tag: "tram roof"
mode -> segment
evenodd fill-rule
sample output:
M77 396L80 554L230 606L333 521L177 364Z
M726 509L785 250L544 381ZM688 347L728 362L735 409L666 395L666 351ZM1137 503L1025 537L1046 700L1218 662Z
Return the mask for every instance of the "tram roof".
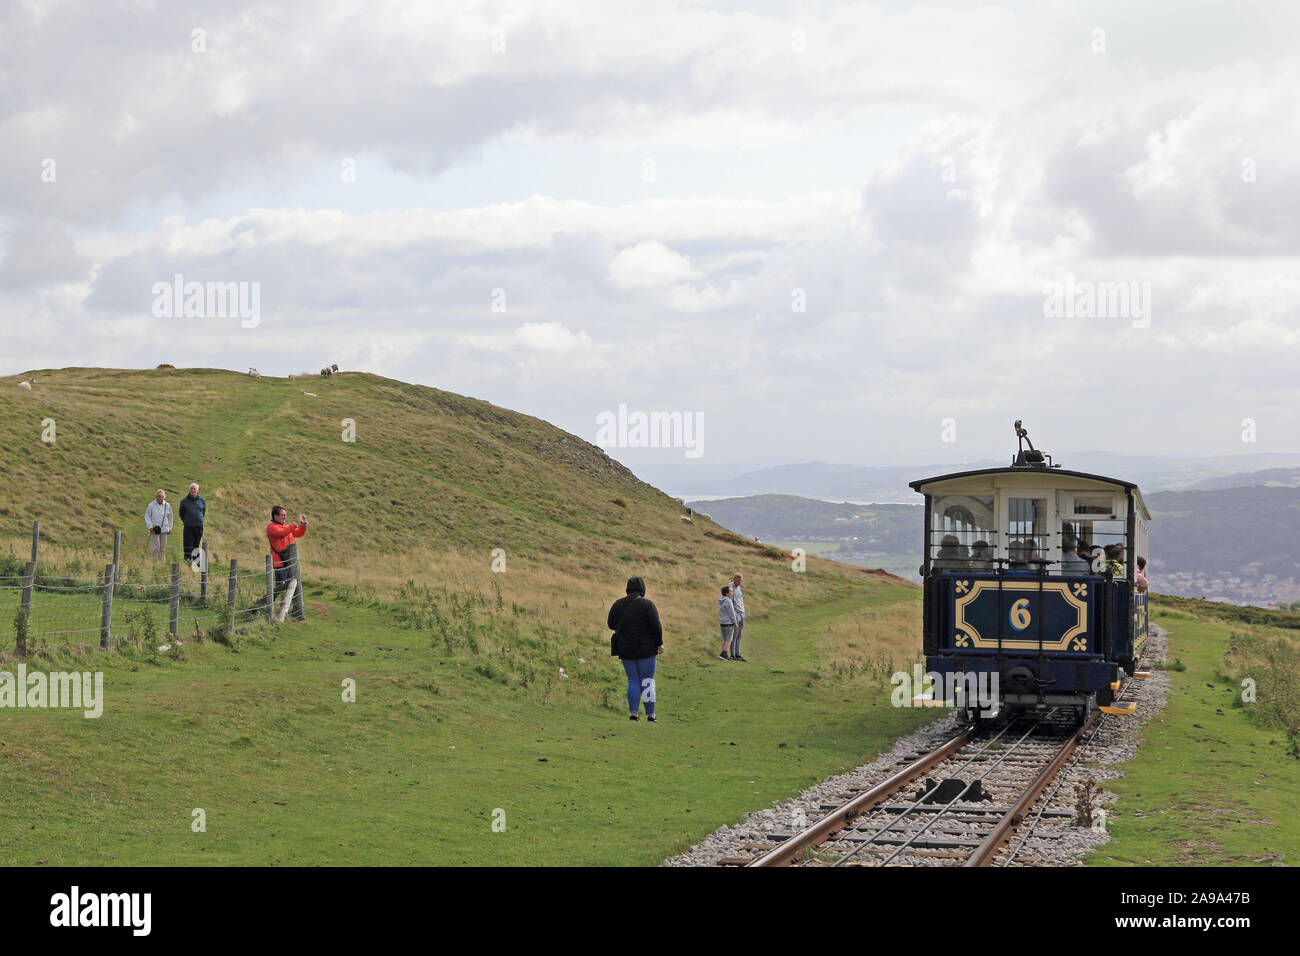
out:
M1138 484L1131 482L1106 476L1058 468L1050 468L1006 466L1002 467L972 470L939 475L910 482L909 487L921 493L924 486L939 482L973 477L1001 475L1029 475L1042 478L1053 484L1058 483L1053 480L1059 477L1078 478L1120 486L1126 490L1138 490Z

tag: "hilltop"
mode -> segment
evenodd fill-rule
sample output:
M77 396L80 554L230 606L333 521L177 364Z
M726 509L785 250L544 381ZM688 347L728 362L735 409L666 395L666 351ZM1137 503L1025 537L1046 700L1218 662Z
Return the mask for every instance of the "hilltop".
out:
M487 555L496 546L526 561L582 550L580 544L614 547L616 543L673 550L702 548L721 558L728 550L679 521L680 505L639 480L599 449L538 419L463 396L362 373L344 373L331 378L275 379L201 369L136 371L68 369L38 372L36 390L21 393L7 380L0 389L0 440L7 451L0 472L7 493L0 514L6 534L21 538L33 519L41 519L47 544L83 550L110 540L114 527L125 530L127 552L138 555L147 547L142 511L159 486L168 490L175 505L192 479L200 482L209 505L208 528L212 549L256 556L264 551L262 532L272 502L310 513L313 574L400 578L401 567L438 552ZM45 418L56 426L56 443L41 442ZM355 441L343 440L348 421L354 424Z

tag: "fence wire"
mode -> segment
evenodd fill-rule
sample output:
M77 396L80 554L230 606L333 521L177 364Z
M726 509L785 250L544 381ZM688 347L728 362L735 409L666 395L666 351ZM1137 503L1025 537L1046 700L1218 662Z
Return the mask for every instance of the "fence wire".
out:
M268 619L267 573L264 565L235 570L232 606L231 570L210 567L205 601L200 575L184 564L174 595L171 574L144 576L134 570L119 575L112 585L110 646L152 632L162 644L174 638L190 640L196 629L205 633L219 623L228 607L233 626ZM27 645L53 639L60 644L97 644L101 642L106 584L102 574L98 580L38 571L29 579L26 574L0 576L0 652L12 649L17 641L20 610L26 604L25 625ZM290 561L274 577L274 595L269 606L277 619L288 585L297 571L297 561ZM171 634L172 602L176 601L176 631Z

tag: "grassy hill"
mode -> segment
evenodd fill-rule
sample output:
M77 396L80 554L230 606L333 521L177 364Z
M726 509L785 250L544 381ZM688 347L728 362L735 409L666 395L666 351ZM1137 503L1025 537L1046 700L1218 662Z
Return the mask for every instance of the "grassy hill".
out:
M890 708L888 674L918 655L919 592L902 582L815 559L795 574L786 555L701 520L682 522L680 503L645 485L597 448L540 420L446 392L361 374L277 381L212 370L65 370L38 372L31 393L0 379L0 558L11 575L26 557L32 520L42 521L41 568L60 589L37 593L33 626L79 633L32 636L28 667L103 670L105 714L95 721L65 710L0 710L0 829L7 833L0 861L16 863L586 863L655 862L738 816L868 757L930 715ZM159 653L166 609L118 590L111 652L97 650L98 598L91 585L110 558L113 528L123 529L126 581L153 581L142 514L156 487L169 488L175 505L192 479L203 486L216 580L232 556L251 572L240 606L256 599L268 509L276 502L313 519L302 547L308 622L225 632L186 568L180 645ZM627 723L621 669L609 656L605 612L632 573L644 575L667 630L659 680L661 725ZM735 570L745 573L751 618L744 665L715 662L716 587ZM0 592L0 669L13 670L13 579ZM190 829L195 808L207 812L207 831ZM506 573L491 571L495 548L505 549ZM341 698L343 680L356 681L356 703ZM342 441L343 419L355 421L356 442ZM495 808L506 812L506 833L491 828ZM52 419L57 442L41 441Z
M1254 486L1215 490L1155 493L1146 497L1153 516L1153 527L1159 522L1162 566L1173 570L1243 573L1251 564L1273 573L1288 575L1300 573L1300 549L1294 529L1300 517L1300 488Z

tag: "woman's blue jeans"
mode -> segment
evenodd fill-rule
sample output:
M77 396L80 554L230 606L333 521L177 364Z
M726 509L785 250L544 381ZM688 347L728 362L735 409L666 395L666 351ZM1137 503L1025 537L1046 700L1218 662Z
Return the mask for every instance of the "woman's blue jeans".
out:
M628 678L627 695L630 714L638 713L640 703L645 702L647 716L655 716L655 692L654 677L656 669L656 656L639 659L623 659L622 663Z

